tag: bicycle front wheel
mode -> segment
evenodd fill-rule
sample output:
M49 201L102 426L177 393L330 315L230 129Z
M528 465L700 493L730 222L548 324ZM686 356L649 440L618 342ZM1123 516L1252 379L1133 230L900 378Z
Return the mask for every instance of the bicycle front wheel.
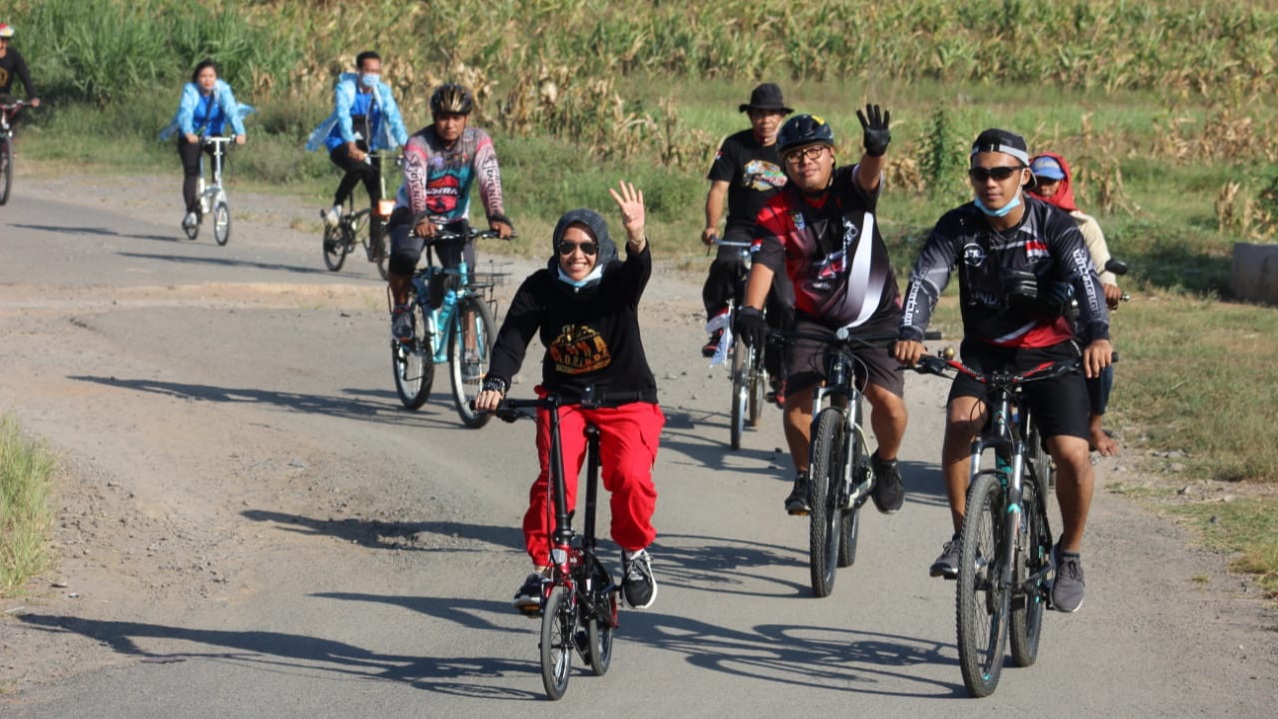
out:
M749 411L750 392L748 384L750 368L750 350L741 337L736 336L732 352L731 377L732 381L731 390L730 447L734 450L740 449L741 441Z
M214 238L218 245L222 246L226 245L230 238L231 228L231 219L228 203L224 200L219 200L215 206L213 214L213 223Z
M454 329L449 338L448 354L453 396L457 411L464 425L471 428L480 428L487 424L492 414L476 412L471 406L481 387L490 365L490 356L495 334L494 320L486 302L474 295L468 295L459 300L454 311Z
M416 410L424 404L430 393L433 384L434 372L432 341L422 306L415 298L410 304L413 326L413 340L406 344L392 337L391 343L393 368L396 390L402 403L407 409Z
M593 612L586 620L586 628L588 653L587 660L594 676L603 676L608 670L611 659L614 629L617 617L617 592L608 589L611 585L611 577L595 559L596 566L591 591Z
M325 225L323 244L324 263L328 270L335 272L340 270L344 264L349 247L349 241L346 228L342 225L334 227Z
M843 481L843 467L845 435L843 414L838 408L828 407L820 411L816 420L809 473L810 531L810 544L809 551L811 583L814 595L818 597L828 596L833 590L838 563L839 547L842 531L843 506L839 496Z
M1019 667L1031 666L1036 660L1048 590L1045 576L1027 585L1029 578L1043 570L1050 561L1052 535L1047 519L1045 498L1040 491L1040 486L1033 481L1024 482L1022 502L1024 529L1018 538L1014 579L1017 590L1011 600L1010 633L1010 647L1014 663Z
M14 167L14 160L12 142L7 138L0 138L0 205L6 204L8 200L12 186Z
M983 472L978 474L968 493L966 514L960 536L961 549L956 602L957 614L958 654L965 686L974 697L984 697L994 693L1000 677L1006 640L1011 591L1003 584L1000 549L1003 532L1004 491L999 472Z
M768 376L766 371L763 367L763 349L751 351L750 363L747 367L748 375L748 425L757 428L763 407L766 403L765 395L768 389Z
M859 514L863 499L843 510L840 526L840 538L838 556L838 567L843 568L852 566L855 562L859 536ZM854 484L860 484L870 473L868 449L861 431L853 433L853 443L848 449L847 463L853 468ZM862 427L861 399L857 399L855 422L857 427Z
M543 612L540 635L540 661L544 688L549 698L553 700L561 699L567 688L570 677L573 646L573 634L575 623L574 610L566 587L558 586L552 590Z

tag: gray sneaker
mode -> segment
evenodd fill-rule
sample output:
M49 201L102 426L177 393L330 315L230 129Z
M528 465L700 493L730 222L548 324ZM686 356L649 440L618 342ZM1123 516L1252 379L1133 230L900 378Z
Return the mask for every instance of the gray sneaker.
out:
M187 212L182 222L182 227L185 229L193 228L199 224L199 216L194 212Z
M650 558L646 550L641 549L635 552L623 552L623 568L622 591L626 603L634 609L645 609L652 605L657 595L657 584L652 572Z
M1051 598L1053 607L1059 611L1070 613L1078 611L1083 603L1085 586L1083 569L1081 565L1081 556L1077 553L1063 552L1058 544L1053 547L1052 558L1055 569L1055 579L1052 587Z
M959 537L956 533L951 539L945 543L941 554L930 567L930 577L943 577L947 579L957 579L961 553Z
M412 344L414 337L414 328L413 317L407 305L397 306L392 310L392 336L401 343L408 344Z

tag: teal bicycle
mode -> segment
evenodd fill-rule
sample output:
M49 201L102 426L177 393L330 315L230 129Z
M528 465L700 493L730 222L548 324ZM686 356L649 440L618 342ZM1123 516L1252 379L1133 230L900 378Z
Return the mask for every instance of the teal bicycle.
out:
M392 338L391 345L395 385L399 398L407 409L416 410L426 402L433 385L436 365L448 365L455 407L465 427L480 428L487 423L492 414L474 411L472 404L490 367L490 356L497 329L494 318L496 302L492 295L497 275L489 275L488 281L476 282L464 258L454 267L443 267L435 262L432 246L444 242L468 243L480 238L495 238L500 236L492 230L457 233L440 229L426 247L426 265L415 273L412 280L409 304L413 327L412 340L407 342Z

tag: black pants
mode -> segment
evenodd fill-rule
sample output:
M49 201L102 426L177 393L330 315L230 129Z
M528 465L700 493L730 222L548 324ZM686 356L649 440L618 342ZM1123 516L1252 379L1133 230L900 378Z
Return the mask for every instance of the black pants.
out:
M417 264L426 245L426 239L415 236L411 212L408 208L398 207L392 215L389 222L391 244L390 271L401 276L410 277L415 273ZM446 268L456 268L463 258L468 266L468 278L473 279L475 270L476 256L473 239L462 244L454 241L432 243L432 248L439 265ZM468 233L470 226L467 220L458 220L445 225L445 230L459 234Z
M333 204L341 206L351 194L357 184L362 183L368 195L373 213L370 225L371 236L375 243L381 237L383 223L376 213L378 203L381 199L381 159L369 156L368 161L357 161L352 156L348 145L344 143L330 151L330 159L334 164L343 169L345 173L336 190ZM368 152L367 142L360 140L355 143L361 151Z
M179 134L177 145L177 150L182 163L184 176L183 189L183 196L187 212L200 212L200 204L197 192L200 173L200 156L201 150L211 158L214 156L214 145L204 145L198 140L194 143L189 142L184 134ZM223 163L224 167L229 156L229 149L232 144L225 144L224 149Z
M745 293L745 268L740 254L741 248L720 246L703 287L703 302L709 320L728 306L738 292ZM775 274L765 302L766 315L769 326L775 329L789 329L794 323L794 297L793 286L783 269ZM769 344L764 355L765 368L773 378L783 378L782 351L779 345ZM726 231L724 240L736 242L747 242L752 240L752 232ZM743 295L737 301L744 302Z

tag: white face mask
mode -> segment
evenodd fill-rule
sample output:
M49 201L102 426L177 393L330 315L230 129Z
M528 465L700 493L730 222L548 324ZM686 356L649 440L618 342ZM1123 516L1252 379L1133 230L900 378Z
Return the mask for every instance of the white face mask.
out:
M377 74L364 74L360 76L361 83L364 87L371 88L375 87L379 81L381 75Z

